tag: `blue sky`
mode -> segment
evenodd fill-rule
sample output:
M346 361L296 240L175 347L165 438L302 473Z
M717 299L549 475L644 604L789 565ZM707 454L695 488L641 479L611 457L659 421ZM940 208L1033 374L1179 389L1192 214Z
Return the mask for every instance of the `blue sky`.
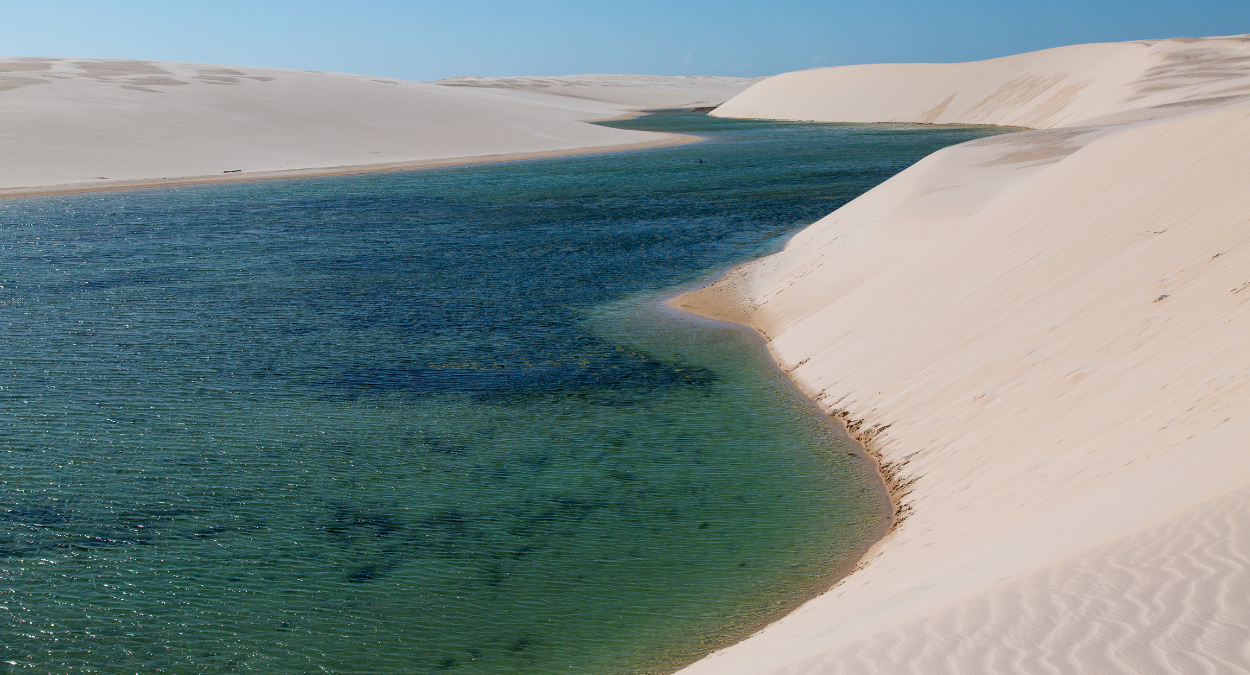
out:
M497 76L590 73L622 73L759 76L809 67L874 62L975 60L1075 43L1250 32L1250 1L1058 0L1028 2L869 0L859 2L786 0L748 2L691 0L504 2L488 0L441 2L383 0L327 1L76 1L44 2L0 0L0 54L22 56L80 56L169 60L352 72L410 79L431 79L459 75Z

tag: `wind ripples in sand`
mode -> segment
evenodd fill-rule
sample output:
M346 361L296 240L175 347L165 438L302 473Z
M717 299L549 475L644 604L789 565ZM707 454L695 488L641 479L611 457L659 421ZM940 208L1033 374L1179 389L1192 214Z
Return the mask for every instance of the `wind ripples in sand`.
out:
M1224 675L1250 673L1250 522L1250 488L1244 488L1195 506L1161 523L930 614L899 623L895 628L855 641L820 657L771 672L831 675L871 674L962 675L990 674L1067 675L1073 673L1153 675Z

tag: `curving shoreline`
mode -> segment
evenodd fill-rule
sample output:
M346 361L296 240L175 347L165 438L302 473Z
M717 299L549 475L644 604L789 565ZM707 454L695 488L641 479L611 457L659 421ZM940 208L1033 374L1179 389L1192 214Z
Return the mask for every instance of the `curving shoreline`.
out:
M903 521L911 511L911 505L905 501L915 480L903 478L900 466L885 459L880 448L874 441L877 435L885 431L888 425L865 425L865 419L852 419L845 409L828 410L819 408L839 426L844 436L863 456L874 464L881 482L881 490L889 504L889 519L876 541L855 558L856 563L838 571L831 579L829 587L835 586L861 566L863 562ZM693 289L667 300L665 304L674 310L707 320L731 324L748 331L760 340L761 347L772 356L769 346L771 339L765 331L750 322L749 313L744 305L724 296L725 286L715 285ZM792 371L773 358L778 371L784 374L796 388L816 404L815 398L793 377ZM753 263L745 263L732 269L724 278L729 278L735 271ZM827 589L816 594L823 594Z
M977 141L936 153L795 237L786 251L737 268L715 286L683 296L686 308L719 313L764 332L775 360L824 411L847 422L872 447L907 519L867 554L860 572L764 631L689 668L690 673L896 672L900 662L924 672L1028 672L1105 670L1250 672L1250 611L1237 599L1250 593L1246 485L1250 484L1248 357L1238 349L1250 324L1250 252L1244 234L1250 203L1250 37L1080 45L974 64L896 64L804 71L767 80L719 109L717 115L827 121L996 124L1037 130ZM173 100L119 139L88 146L37 136L14 138L0 175L0 197L393 170L664 145L674 142L579 123L622 113L617 101L580 108L525 87L523 97L475 85L454 87L313 73L179 64L28 59L32 71L5 71L6 102L76 101L58 86L93 92L82 121L97 138L121 127L98 113L120 102ZM437 149L419 157L388 146L380 163L357 151L369 143L403 134ZM296 110L262 106L248 119L219 119L243 91L255 101L303 100ZM430 133L399 114L418 101L437 102L435 118L462 125ZM316 144L329 121L380 112L378 124ZM534 126L469 147L453 143L518 120ZM100 161L119 159L123 177L87 183ZM213 147L239 128L242 145ZM161 127L178 113L197 123ZM317 153L273 158L307 145ZM324 119L299 115L328 104ZM58 118L48 127L60 134L72 126ZM43 71L65 75L35 86Z
M11 188L0 188L0 199L11 198L184 186L353 175L479 164L574 156L665 147L705 140L697 136L665 133L661 138L611 145L529 152L506 153L459 157L440 158L389 163L338 166L204 175L108 181Z
M611 128L587 122L635 116L651 109L704 107L722 102L754 83L754 79L587 75L552 78L477 78L439 84L320 72L141 60L0 57L0 115L5 125L0 140L0 197L374 172L649 148L697 140L690 137Z
M1250 324L1246 220L1250 199L1250 36L1074 46L971 64L891 64L801 71L771 78L720 107L714 115L825 121L1000 124L1038 129L974 141L939 151L797 235L783 252L738 267L712 286L680 297L675 304L701 314L748 323L767 335L773 357L827 413L855 421L904 489L904 519L845 582L755 636L696 663L682 673L1107 672L1250 672L1250 607L1237 600L1250 591L1250 520L1217 505L1242 503L1249 485L1250 357L1237 347Z

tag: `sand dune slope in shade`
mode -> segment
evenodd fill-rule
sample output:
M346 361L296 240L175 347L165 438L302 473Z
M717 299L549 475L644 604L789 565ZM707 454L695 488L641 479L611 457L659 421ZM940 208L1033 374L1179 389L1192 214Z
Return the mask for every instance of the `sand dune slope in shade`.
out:
M1250 671L1250 624L1245 613L1245 489L1250 477L1250 238L1250 36L1073 47L979 63L935 65L921 81L906 79L926 66L852 67L790 74L758 84L716 112L783 118L999 123L1040 128L966 143L939 151L793 237L784 251L737 268L717 283L673 301L694 312L756 325L769 337L772 354L800 386L879 455L898 499L902 520L853 575L777 624L688 668L687 673L1220 673ZM1056 105L1057 91L1083 81L1091 83ZM1011 96L1021 78L1052 82ZM940 116L926 112L950 99Z

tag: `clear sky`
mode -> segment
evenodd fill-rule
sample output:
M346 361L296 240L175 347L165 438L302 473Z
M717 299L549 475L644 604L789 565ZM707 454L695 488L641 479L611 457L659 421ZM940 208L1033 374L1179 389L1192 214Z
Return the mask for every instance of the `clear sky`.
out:
M496 1L353 0L80 1L0 0L0 54L11 56L73 56L169 60L348 72L424 80L460 75L490 76L613 73L758 76L818 66L874 62L975 60L1076 43L1170 37L1250 33L1250 0L1034 0L1029 2L974 0L825 0L738 0Z

